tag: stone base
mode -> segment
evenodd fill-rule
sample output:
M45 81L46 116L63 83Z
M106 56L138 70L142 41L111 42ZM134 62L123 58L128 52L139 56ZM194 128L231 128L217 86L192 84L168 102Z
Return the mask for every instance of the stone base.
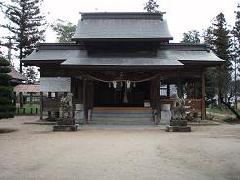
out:
M191 132L191 127L187 126L166 126L166 132Z
M161 111L161 115L160 124L163 125L169 125L170 124L171 116L171 111Z
M54 125L53 127L53 131L77 131L78 127L78 125Z
M171 120L170 122L170 126L185 126L186 128L187 125L187 121L185 120Z

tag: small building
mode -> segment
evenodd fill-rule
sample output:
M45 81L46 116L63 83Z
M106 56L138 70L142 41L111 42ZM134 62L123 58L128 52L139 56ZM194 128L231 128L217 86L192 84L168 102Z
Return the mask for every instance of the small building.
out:
M16 70L13 66L9 67L11 68L11 72L9 73L8 73L11 77L11 78L10 82L12 86L17 86L15 85L21 84L26 81L27 81L27 78Z
M216 56L205 44L192 44L170 43L173 38L168 30L167 21L163 19L163 13L82 13L73 39L74 43L42 43L38 45L37 50L21 61L27 66L36 66L40 67L40 92L49 94L42 103L42 107L43 111L58 111L59 103L59 97L63 94L69 92L73 93L73 104L84 104L85 117L86 123L92 118L102 111L107 112L129 113L137 110L138 113L149 111L159 112L161 108L161 104L172 104L173 100L170 94L172 85L177 86L177 93L180 98L185 97L186 104L199 113L202 119L205 119L205 71L207 67L216 66L221 65L224 61ZM160 86L166 87L166 93L161 95Z
M16 103L17 107L22 107L24 103L25 104L40 104L40 84L17 84L19 85L15 86L13 90L15 94L16 98Z

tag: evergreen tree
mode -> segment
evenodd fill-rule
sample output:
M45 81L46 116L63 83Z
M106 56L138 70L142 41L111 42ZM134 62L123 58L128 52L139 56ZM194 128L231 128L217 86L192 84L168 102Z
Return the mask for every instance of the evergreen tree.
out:
M161 12L158 10L159 6L155 0L148 0L148 1L145 5L144 10L148 11L147 12L153 13L157 13Z
M42 1L43 0L11 0L9 4L4 3L0 1L1 8L6 17L9 22L6 24L2 24L1 27L8 29L11 33L11 37L7 37L12 39L15 46L12 48L16 48L19 50L20 68L20 72L22 72L22 66L21 59L25 57L30 54L33 50L35 46L39 41L43 40L44 36L45 29L44 25L46 24L44 15L41 15L40 8Z
M217 89L218 89L218 85L216 80L217 78L217 70L214 66L214 68L208 68L205 74L205 78L206 92L206 96L208 102L209 100L211 103L218 92ZM213 39L214 39L213 30L212 26L210 26L204 33L204 43L208 45L210 49L214 50L214 46Z
M240 55L240 9L239 11L240 5L238 5L238 10L234 13L236 14L236 18L232 33L234 36L236 41L234 41L234 45L235 47L234 51L238 54L239 57Z
M58 42L62 43L67 42L71 42L71 38L72 38L76 30L76 27L78 27L70 22L67 22L59 19L58 18L57 23L51 25L52 29L57 33L57 36Z
M233 37L232 55L234 75L234 88L235 104L235 108L237 108L237 93L238 95L237 86L237 78L239 69L238 68L240 60L240 9L239 11L240 5L238 5L237 8L238 8L236 12L235 11L236 17L236 18L234 26L232 31Z
M193 31L189 31L183 34L183 38L181 42L182 43L188 43L199 44L200 42L200 36L199 31L195 30L191 30Z
M223 13L219 13L216 17L211 27L208 28L206 33L205 36L205 41L216 54L218 57L227 61L221 66L210 70L209 74L211 74L211 78L214 78L217 87L218 93L219 101L222 102L224 98L227 99L228 92L228 88L231 81L231 69L232 71L231 62L231 53L230 49L231 45L230 32L227 27L227 24Z
M10 64L5 58L1 57L0 58L0 119L5 118L9 118L14 117L15 107L12 101L13 101L13 90L11 86L10 85L10 80L11 78L7 73L11 72L11 70L9 66Z

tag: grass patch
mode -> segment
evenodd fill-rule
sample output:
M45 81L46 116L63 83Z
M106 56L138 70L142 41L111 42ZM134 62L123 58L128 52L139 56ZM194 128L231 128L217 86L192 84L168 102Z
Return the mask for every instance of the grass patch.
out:
M234 118L227 118L222 120L225 122L231 124L240 124L240 119Z
M24 106L22 108L18 107L16 109L16 114L19 115L23 115L27 114L25 115L30 114L28 115L33 114L38 114L40 109L40 108L39 104L24 104Z
M232 113L229 109L216 107L212 107L214 108L206 108L207 112L211 113L215 113L222 114L231 115Z

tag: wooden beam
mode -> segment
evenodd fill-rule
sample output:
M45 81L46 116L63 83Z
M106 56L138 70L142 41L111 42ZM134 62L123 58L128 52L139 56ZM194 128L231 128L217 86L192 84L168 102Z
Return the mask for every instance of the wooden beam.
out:
M202 119L203 121L206 117L206 113L205 100L205 71L203 70L202 74L202 78L201 82L202 84L201 88L202 94L201 92L202 96L201 99L202 97L201 112Z

